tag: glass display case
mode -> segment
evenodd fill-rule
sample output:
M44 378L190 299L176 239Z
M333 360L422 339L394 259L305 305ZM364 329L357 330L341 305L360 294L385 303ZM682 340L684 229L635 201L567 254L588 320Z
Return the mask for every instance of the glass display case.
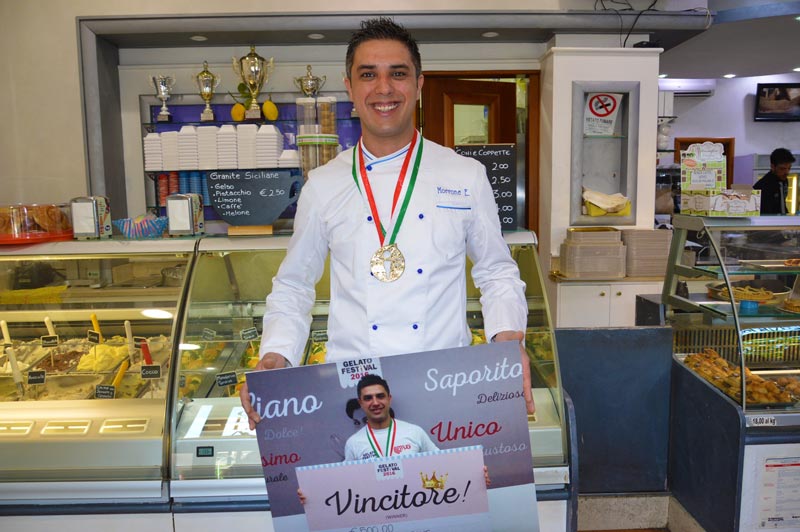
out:
M676 353L689 355L682 361L740 404L743 410L764 410L800 413L795 406L800 400L800 294L795 281L800 269L798 243L799 217L707 218L676 215L673 222L675 228L663 296L671 320L676 331ZM680 278L708 281L704 283L687 283Z
M272 280L285 254L288 237L208 237L201 240L187 298L177 363L173 422L171 492L176 502L227 500L233 492L240 501L260 501L266 510L265 484L255 432L250 430L237 393L246 371L256 363L265 298L270 293ZM519 232L504 235L526 284L529 311L526 344L532 370L536 415L528 417L537 488L563 488L569 484L569 457L564 406L555 342L541 277L533 233ZM309 364L324 362L324 349L330 289L327 271L317 286L311 333L302 363ZM468 320L475 344L485 342L478 292L470 280L468 284Z
M67 241L4 248L0 260L0 312L4 345L0 366L0 505L19 509L20 505L44 502L111 500L169 502L166 493L167 468L165 443L173 346L182 300L184 278L192 265L194 240L114 241Z
M670 451L670 491L705 530L745 531L798 526L796 488L800 439L800 300L797 279L800 268L798 237L800 218L781 216L742 218L706 218L679 215L672 220L675 228L662 299L674 331L674 351L671 380Z

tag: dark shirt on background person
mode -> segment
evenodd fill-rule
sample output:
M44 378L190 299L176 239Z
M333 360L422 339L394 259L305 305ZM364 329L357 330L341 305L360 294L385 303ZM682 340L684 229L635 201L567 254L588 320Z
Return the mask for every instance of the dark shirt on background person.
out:
M785 202L787 193L787 182L779 179L777 175L770 171L766 174L754 184L753 189L757 190L761 190L761 198L760 215L781 215L786 214Z
M761 200L760 215L786 215L786 200L788 189L788 175L795 160L791 152L784 148L778 148L771 153L770 158L770 171L766 174L753 185L753 190L761 190Z

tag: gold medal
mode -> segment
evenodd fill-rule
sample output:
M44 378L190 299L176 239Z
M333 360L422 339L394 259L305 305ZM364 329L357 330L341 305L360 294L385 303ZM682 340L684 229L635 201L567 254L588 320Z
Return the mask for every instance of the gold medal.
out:
M373 275L376 279L382 282L391 282L395 281L401 277L405 268L405 260L403 255L396 244L393 243L379 248L372 256L370 262L370 268ZM388 264L388 272L387 269L387 262Z

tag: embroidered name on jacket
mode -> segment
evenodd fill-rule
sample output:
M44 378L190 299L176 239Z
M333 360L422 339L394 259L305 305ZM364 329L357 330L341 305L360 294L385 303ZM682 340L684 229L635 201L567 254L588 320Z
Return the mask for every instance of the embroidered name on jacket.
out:
M470 193L468 188L451 188L440 186L436 187L437 200L436 207L444 209L467 210L472 210L469 201Z

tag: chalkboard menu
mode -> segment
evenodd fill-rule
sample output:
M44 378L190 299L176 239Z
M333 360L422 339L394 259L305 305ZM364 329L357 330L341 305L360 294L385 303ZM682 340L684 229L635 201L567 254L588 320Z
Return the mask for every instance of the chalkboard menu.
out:
M296 201L303 181L300 169L248 169L211 171L207 175L207 185L212 207L222 220L234 226L255 225L270 225L285 211L287 207Z
M461 155L475 159L484 165L492 188L497 205L500 222L503 230L516 230L518 226L518 220L516 190L516 144L490 144L488 145L459 145L454 147L455 151Z

